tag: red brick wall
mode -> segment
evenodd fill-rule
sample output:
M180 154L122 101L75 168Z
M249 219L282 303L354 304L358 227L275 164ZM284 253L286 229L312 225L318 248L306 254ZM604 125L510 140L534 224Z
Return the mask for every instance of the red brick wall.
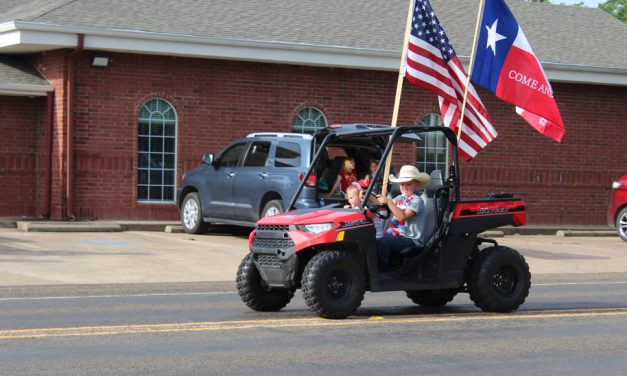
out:
M63 50L47 52L33 58L32 63L54 88L54 102L52 112L52 136L51 169L50 216L57 219L66 217L66 175L65 157L66 135L66 125L65 83L67 51Z
M397 73L156 56L111 54L113 61L108 68L94 68L89 65L89 53L80 54L76 65L75 192L75 208L77 216L87 218L129 218L174 219L178 214L173 204L139 204L136 198L137 113L142 102L155 97L164 98L174 105L178 116L178 176L198 164L203 153L210 151L215 153L232 140L253 131L289 131L295 114L304 106L316 106L323 111L329 123L354 122L388 123L391 118ZM472 162L462 164L463 198L478 198L489 192L508 191L524 198L528 206L530 223L603 224L611 180L625 171L624 141L627 137L625 100L627 88L561 84L554 84L555 93L567 130L564 141L559 144L539 134L517 116L512 106L497 100L489 92L479 91L500 136ZM405 83L399 124L416 124L425 114L438 111L436 97L430 93ZM53 71L58 79L60 72L50 67L60 62L60 55L50 54L39 58L40 69Z
M42 119L45 113L46 103L46 98L37 98L0 96L0 216L21 216L34 217L42 215L46 211L44 200L45 189L44 188L46 171L44 147L45 137L45 131Z

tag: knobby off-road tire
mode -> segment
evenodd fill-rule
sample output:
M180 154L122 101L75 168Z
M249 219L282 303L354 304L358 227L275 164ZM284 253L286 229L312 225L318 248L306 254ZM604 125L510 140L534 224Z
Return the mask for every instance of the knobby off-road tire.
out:
M244 258L240 264L237 272L236 283L238 293L244 303L250 308L256 311L278 311L286 306L290 301L294 294L294 290L279 288L269 288L262 279L253 261L252 254L248 253Z
M332 319L342 319L354 313L360 305L365 293L365 279L364 272L355 258L347 252L327 251L318 254L311 259L305 268L302 277L302 286L303 296L309 307L321 317Z
M209 224L203 221L202 214L201 203L198 192L194 192L186 195L182 204L180 212L181 222L186 233L197 234L202 234L208 232Z
M488 247L480 252L472 263L467 283L470 297L476 306L487 312L510 312L518 308L525 300L528 295L531 283L531 277L528 265L522 255L513 249L502 246Z
M441 289L439 290L408 291L406 291L406 296L414 302L414 303L424 307L441 307L452 301L459 291L459 289Z

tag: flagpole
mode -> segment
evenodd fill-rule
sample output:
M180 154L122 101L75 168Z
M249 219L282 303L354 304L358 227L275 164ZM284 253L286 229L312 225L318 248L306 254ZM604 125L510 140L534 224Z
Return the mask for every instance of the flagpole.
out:
M412 18L415 0L409 0L409 8L407 14L406 24L404 36L398 77L397 82L396 92L392 118L391 127L394 128L397 126L398 117L400 106L400 101L402 92L405 70L403 69L406 62L408 48L409 34L410 36ZM387 187L393 149L391 149L386 159L383 180L381 195L386 197L387 193Z
M467 96L474 64L474 56L476 52L476 47L479 27L484 5L484 0L480 0L479 8L475 27L473 41L471 51L468 73L468 77L467 77L460 117L458 125L457 141L459 143L461 136L461 130L462 132L464 114L467 101Z

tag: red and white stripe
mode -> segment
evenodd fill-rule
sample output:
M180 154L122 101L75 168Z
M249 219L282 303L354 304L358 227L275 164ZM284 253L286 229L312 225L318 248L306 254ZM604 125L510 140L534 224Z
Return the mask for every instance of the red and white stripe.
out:
M439 99L441 113L445 125L457 132L463 99L467 76L458 58L455 56L447 63L438 49L429 43L410 35L405 72L405 77L411 82L437 94ZM475 157L486 145L497 137L497 133L490 121L486 110L472 84L469 87L459 147L460 154L464 160L468 161Z

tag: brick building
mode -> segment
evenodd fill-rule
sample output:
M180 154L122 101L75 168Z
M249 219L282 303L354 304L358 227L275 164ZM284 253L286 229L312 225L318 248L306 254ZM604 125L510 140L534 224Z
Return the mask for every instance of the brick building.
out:
M107 1L26 0L17 5L12 0L0 2L0 216L106 219L175 219L178 215L173 196L184 172L196 166L206 151L217 152L231 140L253 131L290 131L307 125L359 122L390 123L407 6L407 0L367 0L359 3L329 0L295 4L288 0L274 0L266 3L237 0L202 2L190 1ZM515 114L514 108L481 89L479 93L500 136L472 161L461 166L464 198L480 197L487 192L512 192L526 200L531 224L604 224L612 180L627 170L627 26L598 9L508 1L550 78L567 131L561 145L539 134ZM434 7L461 61L468 63L478 0L431 0ZM435 95L405 83L398 124L415 124L436 119L439 112Z

